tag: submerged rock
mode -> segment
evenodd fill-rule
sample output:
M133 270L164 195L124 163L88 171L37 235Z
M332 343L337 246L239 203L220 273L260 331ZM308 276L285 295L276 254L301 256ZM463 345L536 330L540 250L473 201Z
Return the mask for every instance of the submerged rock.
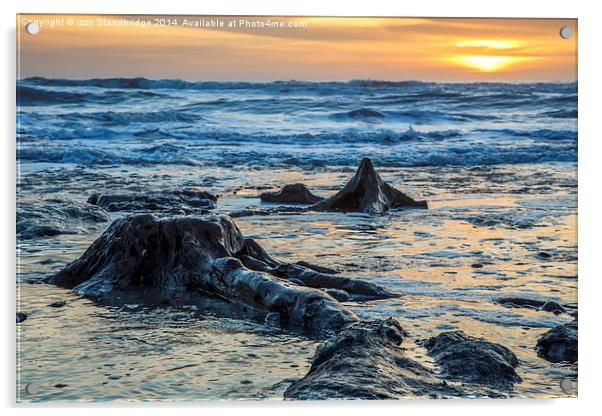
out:
M326 274L338 274L339 272L337 270L323 266L317 265L304 261L299 261L294 264L296 264L302 267Z
M393 208L415 207L416 208L427 208L427 201L416 201L384 182L375 170L370 159L364 157L355 175L343 189L333 196L329 198L312 205L309 209L319 211L362 212L377 214L383 213Z
M437 398L461 396L461 392L438 379L433 372L419 363L405 356L404 351L400 346L405 334L398 322L390 318L383 321L363 321L352 324L332 338L319 346L313 358L311 368L305 377L293 383L284 393L284 399L303 400L352 399L398 399L410 397L433 397Z
M186 217L159 220L149 214L126 217L115 221L86 251L80 258L46 281L72 289L79 294L99 299L114 297L121 292L142 291L149 289L159 290L167 293L197 291L269 312L279 312L281 322L321 336L358 320L356 316L319 288L334 288L343 290L359 300L395 296L381 287L367 282L320 273L313 270L275 260L256 242L244 237L234 222L228 216ZM287 280L294 278L303 282L304 286L295 285Z
M525 298L513 297L505 297L496 299L496 302L505 305L512 307L527 307L537 309L541 307L545 304L545 301L538 300Z
M258 196L262 201L274 203L303 204L313 204L323 199L323 198L315 195L304 185L300 183L295 184L286 185L280 190L276 192L268 192L262 193Z
M63 300L64 301L56 301L48 305L50 307L57 308L61 308L65 306L67 302Z
M18 239L28 239L53 236L65 234L75 234L88 232L98 224L111 221L108 215L103 208L70 201L63 201L55 199L31 202L21 202L17 204L16 230Z
M578 322L575 320L569 323L557 326L553 328L538 339L536 346L536 350L539 356L553 362L569 362L573 363L578 361Z
M346 292L351 300L372 300L398 297L398 294L390 292L378 285L363 280L347 278L331 273L330 268L326 274L316 270L325 269L305 262L310 268L299 263L293 264L278 261L269 255L261 246L251 239L247 239L245 247L237 255L246 267L252 270L266 272L283 279L300 283L305 286L324 290L333 289ZM341 293L337 294L342 297Z
M515 370L519 363L517 358L511 350L504 346L484 340L471 337L460 331L442 333L425 341L423 345L441 368L444 377L450 380L485 386L496 389L509 389L516 383L522 381Z
M303 282L304 286L323 289L333 289L338 291L338 297L345 297L340 291L347 293L348 299L357 300L371 300L398 297L397 294L389 292L385 289L377 285L361 280L353 279L336 275L321 273L301 266L296 264L280 263L275 267L271 268L269 272L279 277L290 279L293 278Z
M551 312L557 315L561 314L562 313L566 313L567 311L563 306L558 303L554 301L547 301L541 306L540 310L548 312Z
M111 194L95 193L90 196L87 201L90 204L99 206L111 212L115 212L122 211L135 213L146 212L165 212L173 214L186 214L194 212L203 212L215 208L215 204L217 200L216 196L204 191L188 190L178 190L159 193L141 193Z
M496 300L496 302L508 307L529 308L553 313L557 315L568 312L563 306L558 303L554 301L544 301L540 300L523 298L513 297L504 297Z
M24 322L27 318L27 316L25 313L21 312L16 312L16 324Z
M384 118L385 116L381 113L375 110L374 110L367 108L361 108L359 109L350 111L346 113L347 116L351 118L368 118L366 119L375 118Z
M278 206L280 207L266 208L248 207L248 208L236 211L230 212L228 215L233 218L238 218L252 216L265 216L273 214L298 214L306 212L308 208L283 206Z

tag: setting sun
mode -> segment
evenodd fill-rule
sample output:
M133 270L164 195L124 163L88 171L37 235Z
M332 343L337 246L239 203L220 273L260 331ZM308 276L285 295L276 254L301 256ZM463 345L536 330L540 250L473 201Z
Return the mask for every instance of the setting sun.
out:
M470 54L455 56L451 58L452 62L471 69L474 69L480 72L496 72L525 59L524 56L520 58L506 55L502 56L496 55L489 55L493 50L518 51L525 43L514 39L464 39L455 43L455 46L469 52Z
M462 56L454 57L452 60L461 65L484 72L492 72L500 70L520 60L519 58L507 56L497 56L475 55L470 55L468 56Z

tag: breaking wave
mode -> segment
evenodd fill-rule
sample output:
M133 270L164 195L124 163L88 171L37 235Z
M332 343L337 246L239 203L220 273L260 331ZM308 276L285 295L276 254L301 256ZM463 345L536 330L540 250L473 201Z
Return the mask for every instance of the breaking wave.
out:
M514 163L573 162L577 160L577 134L575 120L577 116L577 83L533 83L529 84L483 83L462 84L406 81L357 80L346 82L275 81L258 83L169 80L154 80L143 78L118 78L75 80L34 77L18 80L17 85L17 156L20 161L65 164L96 165L178 164L200 166L344 166L355 163L360 153L369 154L385 166L493 165Z

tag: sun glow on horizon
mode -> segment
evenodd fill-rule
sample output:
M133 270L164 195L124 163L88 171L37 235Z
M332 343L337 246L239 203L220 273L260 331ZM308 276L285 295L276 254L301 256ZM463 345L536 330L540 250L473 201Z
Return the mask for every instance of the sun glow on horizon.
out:
M501 70L524 59L510 56L499 56L477 55L464 55L451 58L456 63L483 72L493 72Z
M463 39L455 43L455 47L463 50L470 53L466 54L461 54L451 58L452 62L468 68L476 70L480 72L495 72L500 71L516 63L529 59L528 57L522 56L520 57L512 56L512 52L519 52L524 45L524 42L513 39ZM493 51L501 50L508 51L503 55L490 55Z

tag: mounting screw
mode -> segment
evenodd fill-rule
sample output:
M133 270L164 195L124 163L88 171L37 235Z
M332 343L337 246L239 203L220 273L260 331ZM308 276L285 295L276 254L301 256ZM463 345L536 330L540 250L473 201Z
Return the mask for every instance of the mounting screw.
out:
M566 39L568 39L572 37L572 28L568 26L563 26L560 30L560 34L561 38Z
M29 383L25 385L25 390L28 395L35 395L39 393L40 389L38 385L34 383Z
M40 28L39 24L35 22L30 22L26 24L25 29L27 33L31 35L35 35L39 32Z
M567 378L563 378L560 382L560 386L563 391L568 394L570 394L574 393L575 389L575 384L571 379Z

